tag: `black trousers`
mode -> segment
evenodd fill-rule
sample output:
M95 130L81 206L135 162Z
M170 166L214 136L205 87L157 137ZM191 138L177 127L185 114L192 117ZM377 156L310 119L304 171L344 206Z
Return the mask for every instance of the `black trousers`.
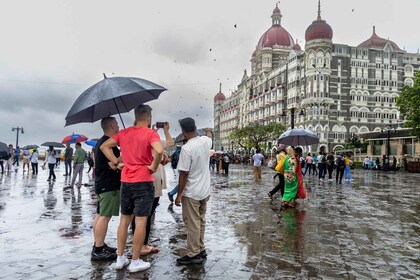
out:
M269 192L272 196L280 190L281 191L281 195L283 198L284 192L285 182L284 175L279 173L278 172L279 182L270 192Z
M38 163L32 163L31 161L32 170L33 174L37 175L38 173Z
M4 173L4 169L3 160L0 160L0 164L2 172L1 170L2 175Z
M55 164L52 164L48 163L49 172L49 176L48 179L52 179L50 178L56 179L56 174L55 176L54 170Z
M328 168L328 178L331 179L332 179L332 172L333 174L334 165L328 165L327 170Z
M341 182L344 174L345 168L340 169L340 167L337 167L336 174L336 181L337 181Z

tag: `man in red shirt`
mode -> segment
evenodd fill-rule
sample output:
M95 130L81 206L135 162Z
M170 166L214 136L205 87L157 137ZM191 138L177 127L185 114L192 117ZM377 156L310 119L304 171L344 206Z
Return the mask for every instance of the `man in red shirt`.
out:
M131 262L123 255L127 237L128 228L134 214L136 227L133 239L133 244L132 261L128 268L129 272L137 272L150 268L150 263L139 259L140 254L143 242L144 242L147 217L150 216L154 199L153 173L155 172L161 160L163 153L163 149L160 143L160 138L155 130L150 129L152 119L150 106L146 105L140 105L135 110L135 125L126 129L120 131L105 142L100 148L113 165L122 170L121 177L121 189L120 194L121 216L117 234L117 244L118 252L117 262L115 268L120 270ZM118 161L111 149L116 146L120 146L123 163ZM154 150L156 156L152 158L152 150Z

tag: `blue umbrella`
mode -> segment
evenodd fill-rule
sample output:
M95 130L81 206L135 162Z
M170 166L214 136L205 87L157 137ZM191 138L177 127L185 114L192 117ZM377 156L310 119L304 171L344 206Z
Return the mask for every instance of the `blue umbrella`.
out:
M95 147L97 143L97 140L89 139L91 140L89 140L83 143L85 143L85 144L90 146Z
M88 122L92 123L101 119L118 113L124 128L125 127L120 113L128 112L141 104L157 99L162 92L166 90L166 88L144 79L132 77L115 77L107 78L104 73L104 79L85 90L76 100L69 111L66 117L66 126L79 123Z

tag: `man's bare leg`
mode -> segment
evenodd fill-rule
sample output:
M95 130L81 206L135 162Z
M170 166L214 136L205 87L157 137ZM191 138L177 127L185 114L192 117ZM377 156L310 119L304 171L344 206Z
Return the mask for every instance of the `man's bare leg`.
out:
M136 226L133 238L133 248L132 259L135 260L139 259L140 254L143 244L145 237L146 230L147 216L143 217L135 217L135 222Z
M120 222L118 227L117 238L117 248L118 256L123 256L126 243L127 237L128 228L132 219L132 215L125 215L121 214Z

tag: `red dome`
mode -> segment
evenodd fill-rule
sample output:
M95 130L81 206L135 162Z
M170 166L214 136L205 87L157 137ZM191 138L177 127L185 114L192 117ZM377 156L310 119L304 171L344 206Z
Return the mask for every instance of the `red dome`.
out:
M293 47L292 49L296 51L301 51L302 50L299 44L296 42L296 43Z
M323 39L332 40L333 36L333 31L331 27L326 21L319 18L319 19L316 20L312 22L312 23L307 29L305 33L305 39L307 42L313 40L319 39Z
M401 50L398 46L397 44L392 41L379 37L375 32L375 27L374 27L372 36L370 38L359 45L358 44L358 48L368 48L383 49L388 42L389 42L394 50Z
M214 102L220 101L224 101L226 99L225 95L221 92L220 92L216 94L214 98Z
M266 47L271 47L275 45L277 45L291 47L294 45L294 41L290 34L281 26L279 25L274 25L268 29L261 37L257 45L257 49L260 49Z

